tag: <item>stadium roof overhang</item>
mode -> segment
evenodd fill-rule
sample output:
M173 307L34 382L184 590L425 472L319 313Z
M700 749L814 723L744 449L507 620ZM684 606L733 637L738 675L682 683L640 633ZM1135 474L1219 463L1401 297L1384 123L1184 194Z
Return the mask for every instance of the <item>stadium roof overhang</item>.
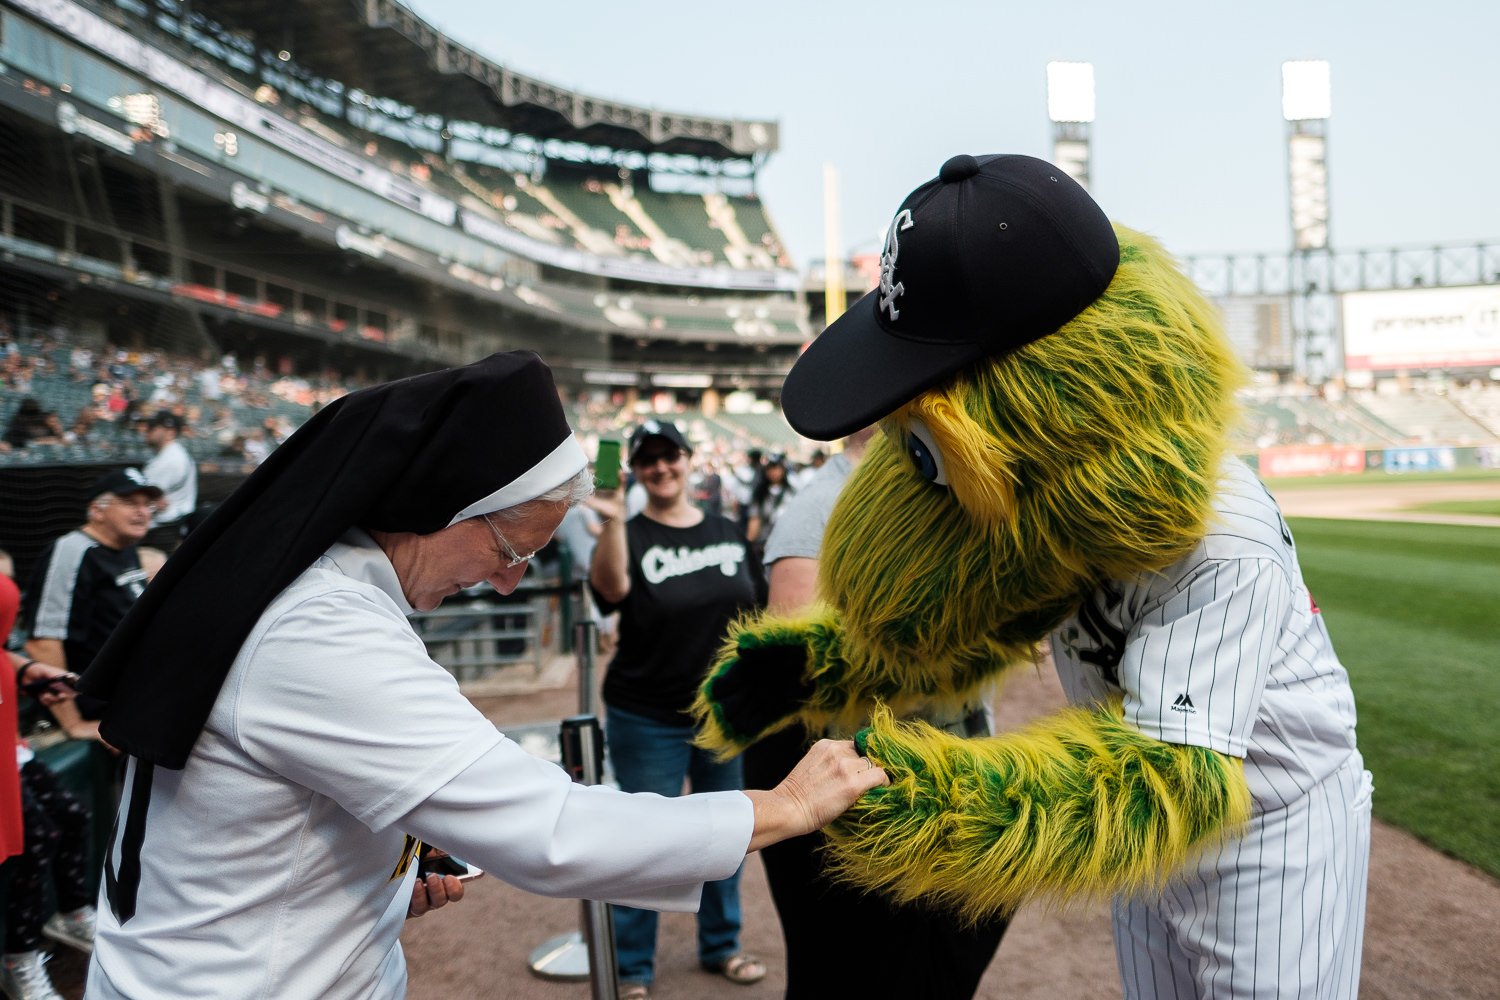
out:
M778 123L667 112L584 94L508 70L446 36L395 0L314 0L269 4L261 0L199 0L195 9L249 35L261 48L287 52L302 66L372 94L398 100L423 111L500 126L531 135L634 150L646 150L714 158L740 157L758 160L777 150Z

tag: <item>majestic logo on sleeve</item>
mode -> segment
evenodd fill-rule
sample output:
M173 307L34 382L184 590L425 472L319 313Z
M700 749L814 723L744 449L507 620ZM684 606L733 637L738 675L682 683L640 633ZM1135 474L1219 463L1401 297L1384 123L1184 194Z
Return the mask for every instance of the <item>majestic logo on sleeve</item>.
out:
M887 311L892 322L899 317L899 312L894 302L898 296L904 293L904 284L894 280L899 252L899 232L914 227L914 221L910 210L902 210L893 220L888 231L881 258L879 308Z

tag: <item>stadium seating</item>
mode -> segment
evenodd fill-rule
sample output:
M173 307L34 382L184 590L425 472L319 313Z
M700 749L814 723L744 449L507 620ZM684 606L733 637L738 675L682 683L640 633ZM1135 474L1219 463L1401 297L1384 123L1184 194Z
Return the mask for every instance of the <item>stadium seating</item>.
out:
M1486 429L1492 437L1500 437L1500 393L1493 389L1486 389L1474 386L1453 392L1449 397L1455 405L1468 416Z
M1292 396L1243 399L1245 421L1237 436L1237 449L1245 453L1274 444L1348 444L1372 449L1412 444L1474 445L1500 443L1500 388L1471 388L1446 396L1422 394L1384 395L1364 393L1337 400ZM299 426L314 412L314 405L346 391L346 387L252 373L228 379L232 391L214 400L202 394L202 364L187 358L161 354L153 372L135 372L131 384L141 415L156 408L148 401L163 370L170 372L169 390L189 414L192 430L183 442L199 462L238 462L238 456L225 454L232 437L263 428L269 419L285 432ZM0 398L0 427L5 426L28 394L70 428L76 414L91 405L95 378L75 378L66 347L18 347L16 357L47 359L47 369L32 374L29 392L6 391ZM0 454L0 465L144 463L151 455L134 426L100 420L83 440L35 445ZM711 417L694 408L682 408L681 419L700 421L702 437L734 444L795 452L806 447L772 404L764 403L748 412L718 411ZM696 328L705 336L734 334L737 319L727 314L740 308L732 301L665 301L625 297L610 308L617 314L640 308L639 319L655 308L676 309L675 323ZM639 417L627 406L590 404L573 406L574 425L585 432L625 434ZM600 306L563 297L556 307L581 317Z
M1465 445L1494 441L1494 433L1465 412L1447 397L1415 393L1391 395L1371 393L1361 395L1358 400L1361 408L1405 435L1403 443Z
M785 452L790 452L799 447L800 439L787 423L778 409L767 412L746 412L732 413L722 410L713 419L720 427L726 427L747 438L757 447Z
M1299 428L1305 429L1292 439L1298 442L1309 442L1315 434L1321 443L1376 445L1395 443L1400 438L1400 433L1385 425L1350 401L1332 401L1315 397L1308 399L1287 399L1283 405L1297 418Z
M1472 387L1444 396L1409 391L1392 395L1363 392L1333 399L1311 396L1247 396L1242 400L1246 418L1236 437L1236 449L1248 454L1262 447L1297 444L1345 444L1374 449L1420 444L1458 446L1500 443L1500 387Z

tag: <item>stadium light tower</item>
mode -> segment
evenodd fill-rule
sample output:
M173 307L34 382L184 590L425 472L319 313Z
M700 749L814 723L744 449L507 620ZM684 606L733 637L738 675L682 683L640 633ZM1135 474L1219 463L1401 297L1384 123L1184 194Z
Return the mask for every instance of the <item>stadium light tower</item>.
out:
M1052 161L1087 190L1089 186L1090 166L1090 126L1095 116L1095 94L1093 65L1086 62L1053 61L1047 64L1048 97L1048 113L1053 125L1053 150Z
M1331 116L1330 63L1322 60L1297 60L1282 63L1282 113L1287 123L1291 226L1293 239L1292 267L1294 362L1297 374L1315 386L1324 382L1340 363L1337 359L1337 311L1332 279L1332 254L1329 237L1329 179L1327 163L1328 120Z

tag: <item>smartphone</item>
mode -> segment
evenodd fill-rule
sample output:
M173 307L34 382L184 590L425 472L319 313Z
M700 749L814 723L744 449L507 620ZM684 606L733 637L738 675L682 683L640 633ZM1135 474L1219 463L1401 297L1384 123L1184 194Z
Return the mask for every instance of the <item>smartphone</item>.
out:
M62 675L24 683L20 685L21 690L29 696L35 698L47 693L56 686L72 689L76 689L79 678L74 672Z
M429 874L452 875L458 878L460 882L466 882L481 877L484 871L450 855L433 852L420 857L418 865L418 878L425 879Z
M620 485L620 472L621 444L619 440L604 439L599 442L594 468L595 488L611 490L618 489Z

